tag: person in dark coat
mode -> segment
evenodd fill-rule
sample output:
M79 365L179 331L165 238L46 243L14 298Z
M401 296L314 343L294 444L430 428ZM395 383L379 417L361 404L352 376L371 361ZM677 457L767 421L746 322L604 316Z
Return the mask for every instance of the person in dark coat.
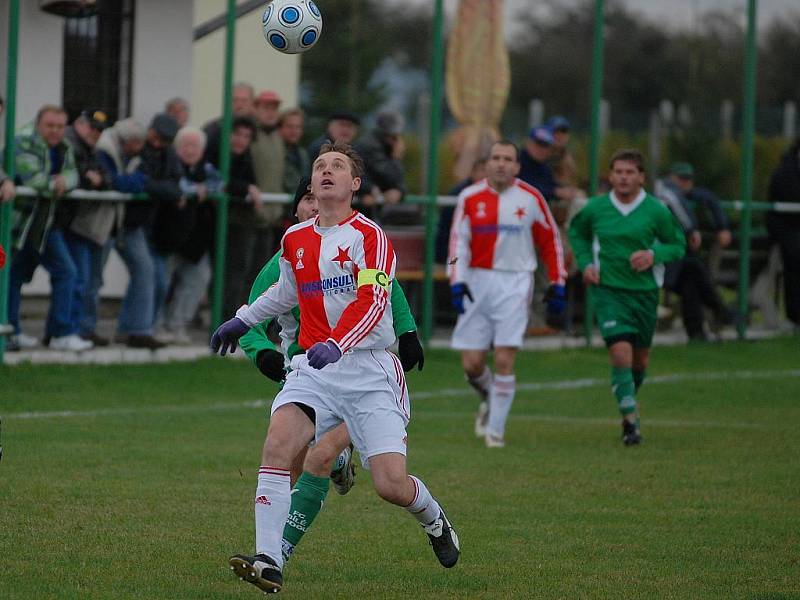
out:
M318 157L321 147L328 142L339 142L351 144L358 134L358 129L360 125L360 119L356 114L344 110L340 110L329 115L326 127L326 131L309 144L307 151L309 159L312 163Z
M127 228L134 218L148 231L148 244L153 262L155 283L151 327L154 331L160 320L168 289L167 261L171 250L168 245L162 245L160 250L155 238L155 221L159 213L174 214L174 210L181 200L179 181L182 175L181 163L172 144L178 129L178 124L173 118L165 114L158 114L153 118L147 133L145 148L142 153L142 171L146 177L145 190L149 197L150 201L134 203L127 208L125 224Z
M787 318L794 324L795 328L800 328L800 212L782 212L774 210L767 213L767 226L770 237L779 247L783 263L784 291ZM771 177L769 188L769 201L774 202L800 204L800 138L798 138L783 156L779 165Z
M254 224L256 211L261 204L261 193L257 185L250 152L250 147L255 137L256 126L252 119L245 117L235 117L233 123L230 148L231 154L230 171L225 191L230 196L225 271L225 287L223 305L223 314L233 314L248 298L250 282L248 275L255 262L263 263L268 257L255 256L255 248L257 231ZM219 168L219 157L206 151L206 158L215 168Z
M164 330L174 344L189 344L191 340L186 331L186 326L194 316L211 280L211 254L214 242L215 208L209 196L221 192L221 180L215 168L203 158L206 142L206 135L201 129L185 127L178 131L174 144L176 152L181 162L182 174L179 184L181 192L180 200L177 204L167 205L157 214L153 237L157 250L170 254L167 271L168 277L172 282L172 291L164 312Z

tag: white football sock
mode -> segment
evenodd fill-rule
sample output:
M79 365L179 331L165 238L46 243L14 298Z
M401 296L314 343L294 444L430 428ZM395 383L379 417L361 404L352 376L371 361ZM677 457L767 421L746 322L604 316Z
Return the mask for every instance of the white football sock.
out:
M438 503L432 496L423 482L410 474L409 477L413 482L416 490L414 500L404 508L409 512L422 524L427 525L431 523L439 517L441 509Z
M492 371L490 370L488 366L485 366L483 371L477 378L467 377L467 380L472 387L480 394L489 395L493 379Z
M256 554L264 554L274 559L280 568L283 564L282 550L282 534L288 515L290 507L290 474L288 470L263 465L259 470L255 501L256 549Z
M500 438L504 437L506 422L512 405L515 392L515 375L495 375L491 389L490 398L489 421L488 420L487 431L491 434Z

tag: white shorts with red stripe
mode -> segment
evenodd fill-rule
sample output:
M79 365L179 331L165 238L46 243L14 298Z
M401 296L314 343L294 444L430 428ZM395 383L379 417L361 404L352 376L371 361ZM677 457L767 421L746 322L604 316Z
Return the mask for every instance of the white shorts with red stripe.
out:
M316 440L342 422L346 423L353 445L360 455L364 467L368 468L368 459L379 454L392 453L406 454L407 435L406 428L410 418L410 401L400 360L387 350L357 350L346 351L340 360L319 370L311 368L304 354L294 356L284 387L275 398L271 412L288 403L301 403L312 407L316 413Z
M451 341L452 348L458 350L488 350L492 347L521 347L528 320L528 308L530 304L533 290L533 273L525 271L504 271L472 268L466 275L465 279L474 300L464 299L465 312L458 317Z

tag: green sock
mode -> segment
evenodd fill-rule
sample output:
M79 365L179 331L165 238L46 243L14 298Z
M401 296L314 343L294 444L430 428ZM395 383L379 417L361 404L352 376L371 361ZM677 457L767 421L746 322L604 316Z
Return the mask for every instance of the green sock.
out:
M291 501L289 515L283 532L282 549L285 563L289 558L300 541L322 508L329 489L330 482L329 477L318 477L304 471L297 481L291 494Z
M635 389L637 392L643 383L646 377L646 369L639 370L633 369L632 373Z
M630 368L622 368L612 367L612 389L617 400L620 413L626 418L636 413L637 405L635 395L634 377Z

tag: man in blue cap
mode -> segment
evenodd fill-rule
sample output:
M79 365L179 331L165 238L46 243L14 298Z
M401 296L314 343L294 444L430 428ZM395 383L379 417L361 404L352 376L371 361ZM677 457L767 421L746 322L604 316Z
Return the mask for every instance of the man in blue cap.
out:
M525 143L525 150L521 153L519 178L539 190L549 204L559 200L570 201L574 198L576 190L570 186L562 186L557 182L549 162L551 158L555 140L552 130L547 126L538 126L531 129ZM554 335L557 331L547 324L547 317L543 309L541 292L547 288L548 281L546 269L538 269L535 273L534 293L528 331L529 335ZM564 211L553 207L553 214L558 224L563 225L565 218Z
M522 180L538 189L550 203L556 198L556 190L557 184L552 170L548 163L554 140L551 130L545 126L538 126L531 129L524 143L525 150L520 154L520 171L518 177Z

